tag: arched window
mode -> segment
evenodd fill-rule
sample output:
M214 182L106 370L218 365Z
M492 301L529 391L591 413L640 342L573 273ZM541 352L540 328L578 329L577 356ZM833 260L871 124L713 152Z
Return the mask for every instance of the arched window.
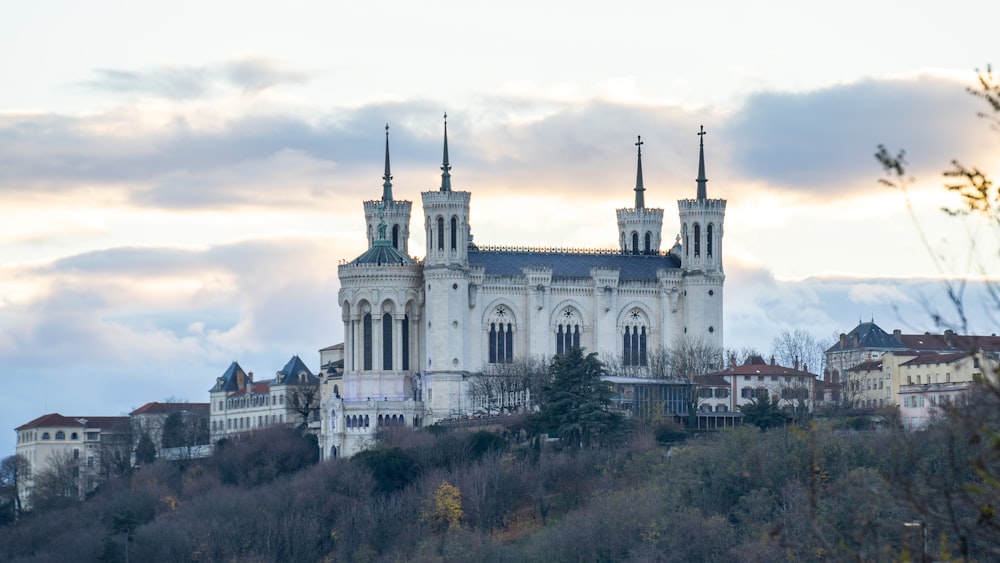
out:
M651 232L646 232L645 236L644 245L644 253L648 255L652 253L652 237Z
M382 369L390 371L393 367L392 363L393 349L393 336L392 315L389 313L384 313L382 319L382 344L383 348Z
M437 242L438 242L437 246L438 250L444 250L444 221L442 217L438 217L437 220Z
M372 318L370 313L366 313L363 318L363 370L372 370Z
M394 248L400 249L400 244L399 239L400 229L399 225L393 225L392 232L392 244Z
M632 232L632 243L631 245L632 249L632 254L639 254L639 238L637 232Z
M693 232L694 239L694 254L696 257L700 256L700 245L701 239L700 241L701 232L699 224L694 224L694 234Z
M410 369L410 360L409 356L410 352L409 339L409 316L404 314L401 330L401 353L402 361L401 369L405 371Z
M579 318L574 309L570 307L566 307L561 314L556 329L556 355L563 355L572 348L580 348L580 331Z
M686 223L682 227L683 245L685 256L689 256L689 248L690 250L689 242L688 227Z
M496 308L490 316L488 339L488 363L510 363L513 359L513 316L507 307L501 305Z
M364 417L364 427L369 427L369 417L370 416L366 415Z
M450 244L451 251L455 251L457 248L458 224L457 217L452 216L451 221Z
M708 224L706 231L706 252L708 257L713 257L713 224Z
M43 432L42 436L42 440L50 440L50 436L49 432Z
M330 413L330 423L331 429L335 429L336 427L336 414L335 410L331 410Z
M55 439L58 440L65 440L65 433L62 431L57 431L55 434Z
M629 312L624 328L622 349L623 365L628 366L647 366L647 350L648 326L645 315L637 308Z

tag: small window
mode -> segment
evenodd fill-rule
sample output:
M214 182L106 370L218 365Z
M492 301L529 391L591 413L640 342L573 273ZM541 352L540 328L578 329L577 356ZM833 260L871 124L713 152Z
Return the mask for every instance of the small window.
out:
M79 437L78 433L74 432L71 435L71 440L78 440L79 438Z
M62 431L57 431L55 435L55 439L58 440L65 440L65 433Z
M42 440L50 440L50 434L47 432L43 432L42 436Z

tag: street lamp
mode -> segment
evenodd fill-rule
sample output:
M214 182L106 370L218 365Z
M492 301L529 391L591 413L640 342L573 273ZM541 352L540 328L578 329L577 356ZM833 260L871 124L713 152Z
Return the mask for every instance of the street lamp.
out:
M927 546L928 539L926 522L922 521L914 521L910 522L905 522L902 524L906 527L911 528L919 527L921 529L922 541L921 563L925 563L927 560L928 544Z

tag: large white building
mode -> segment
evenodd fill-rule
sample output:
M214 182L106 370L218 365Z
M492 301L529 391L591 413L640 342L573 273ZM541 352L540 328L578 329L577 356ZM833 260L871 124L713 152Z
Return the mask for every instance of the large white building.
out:
M470 221L471 192L453 190L445 121L441 186L421 194L426 254L422 260L408 256L412 202L394 198L386 127L385 168L382 198L363 202L369 250L339 266L339 303L344 324L344 372L335 385L324 385L320 443L324 458L351 455L371 444L378 426L418 426L473 413L476 407L470 393L470 382L492 364L507 363L520 358L557 355L572 347L581 347L626 366L645 367L648 356L683 336L722 348L723 339L723 282L722 242L726 200L708 198L702 137L694 198L678 200L677 240L671 249L662 249L664 209L646 207L639 140L634 206L617 210L617 228L608 221L608 240L618 248L599 250L489 246L474 243Z

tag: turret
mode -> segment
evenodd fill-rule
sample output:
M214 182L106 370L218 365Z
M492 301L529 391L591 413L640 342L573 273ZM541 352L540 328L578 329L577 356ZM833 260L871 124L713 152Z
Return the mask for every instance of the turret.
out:
M389 138L389 127L386 123L385 159L382 196L380 200L372 200L364 202L364 206L366 221L366 235L370 249L379 239L378 226L384 222L386 230L385 238L395 248L404 254L408 255L409 224L410 220L412 203L408 201L397 200L393 198L390 167Z
M637 148L637 164L635 192L635 208L623 208L617 210L620 251L627 254L658 254L660 249L663 215L663 209L649 209L645 207L644 189L641 155L641 147L643 143L640 136L635 144Z

